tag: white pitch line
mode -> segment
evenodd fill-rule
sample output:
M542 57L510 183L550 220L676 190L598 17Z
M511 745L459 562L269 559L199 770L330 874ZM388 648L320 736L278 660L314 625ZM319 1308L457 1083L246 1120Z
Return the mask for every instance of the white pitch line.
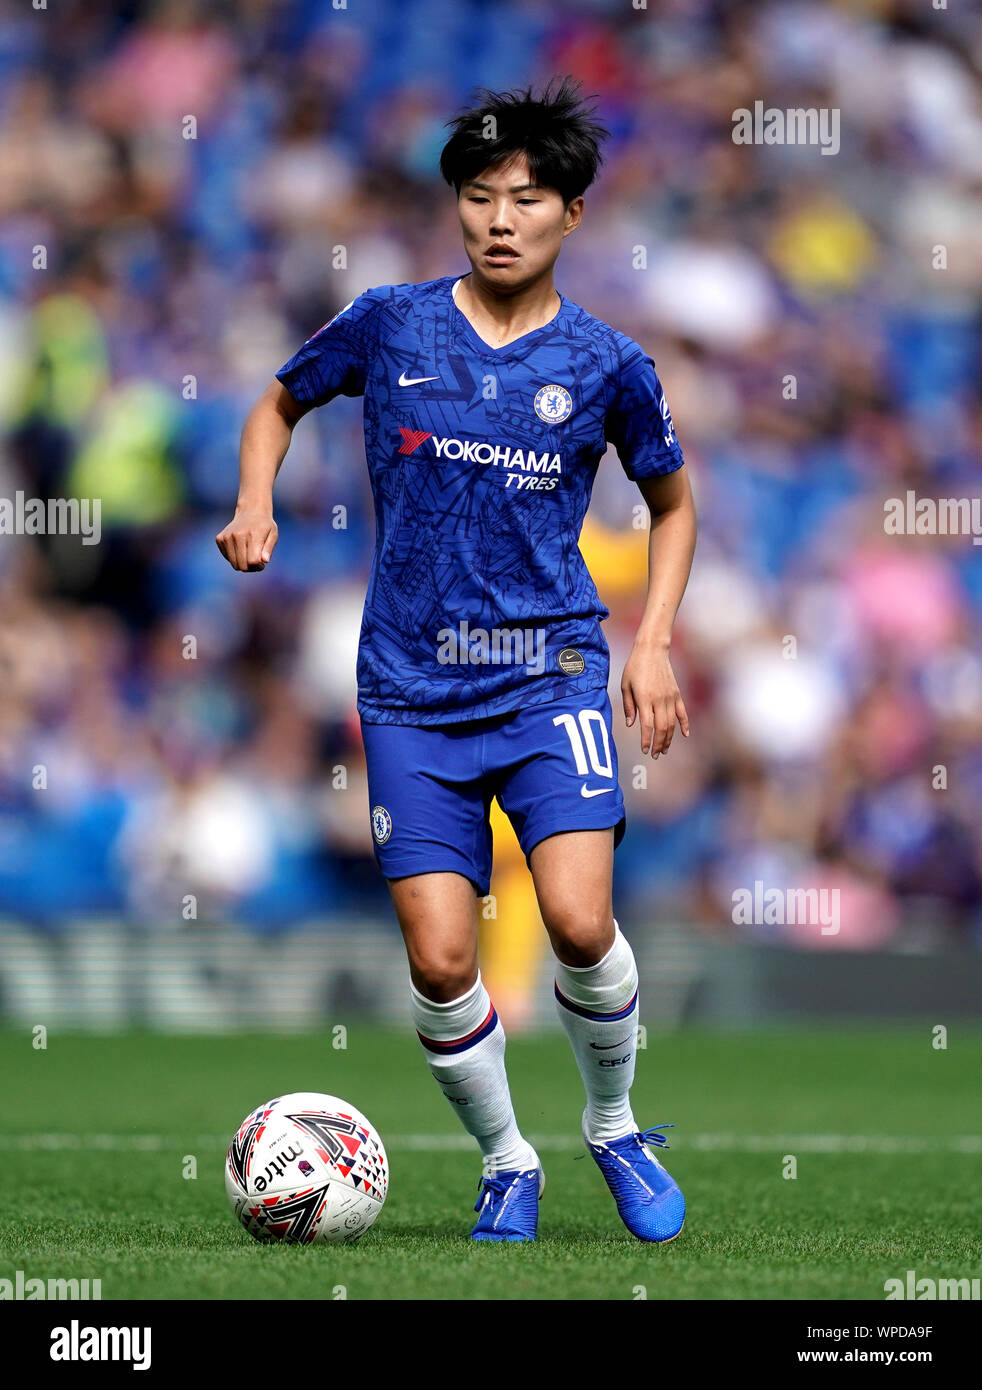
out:
M982 1154L982 1135L963 1135L947 1137L829 1134L756 1135L732 1133L696 1133L672 1138L672 1149L755 1153L894 1154L949 1153L972 1155ZM38 1133L21 1135L0 1134L0 1151L152 1151L227 1148L228 1137L212 1135L109 1134ZM389 1152L475 1152L476 1143L468 1134L396 1134L383 1141ZM582 1139L573 1135L532 1135L528 1139L538 1150L556 1152L583 1152Z

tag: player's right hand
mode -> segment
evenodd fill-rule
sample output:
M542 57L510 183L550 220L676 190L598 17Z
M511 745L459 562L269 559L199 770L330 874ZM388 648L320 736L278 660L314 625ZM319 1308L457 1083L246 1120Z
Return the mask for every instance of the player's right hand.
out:
M278 530L271 511L237 511L231 522L216 536L216 542L221 553L236 570L247 572L263 570L271 557L278 538Z

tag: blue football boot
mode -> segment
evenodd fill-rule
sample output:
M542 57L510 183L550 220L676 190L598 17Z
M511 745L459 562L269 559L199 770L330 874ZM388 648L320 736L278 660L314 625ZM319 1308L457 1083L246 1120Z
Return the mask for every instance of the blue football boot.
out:
M584 1113L583 1137L589 1151L600 1169L617 1205L618 1211L627 1229L640 1241L664 1243L673 1240L681 1232L685 1217L685 1200L679 1187L646 1146L668 1147L667 1138L658 1131L675 1126L667 1124L658 1125L642 1132L636 1131L612 1141L591 1141L586 1133Z
M479 1218L471 1233L472 1240L511 1242L534 1241L537 1237L538 1203L545 1186L544 1174L540 1167L531 1169L503 1171L492 1177L484 1176L481 1181L478 1199L474 1209L479 1213Z

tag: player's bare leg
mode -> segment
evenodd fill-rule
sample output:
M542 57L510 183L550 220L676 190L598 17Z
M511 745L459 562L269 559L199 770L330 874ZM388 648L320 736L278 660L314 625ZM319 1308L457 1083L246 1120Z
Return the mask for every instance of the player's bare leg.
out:
M482 1214L472 1234L476 1239L517 1241L536 1238L537 1201L544 1183L538 1158L517 1127L505 1069L505 1034L479 974L477 963L477 913L474 886L462 875L451 872L432 872L388 881L409 956L412 1016L431 1071L467 1131L477 1139L484 1157L485 1176L476 1209Z
M530 853L530 864L541 914L557 959L567 967L586 967L594 965L611 949L615 939L615 925L612 908L612 889L614 833L612 829L586 830L554 835L539 842Z
M473 886L463 875L452 872L432 872L387 881L407 950L413 987L427 1000L441 1004L457 999L475 985L478 972L478 933L476 899Z

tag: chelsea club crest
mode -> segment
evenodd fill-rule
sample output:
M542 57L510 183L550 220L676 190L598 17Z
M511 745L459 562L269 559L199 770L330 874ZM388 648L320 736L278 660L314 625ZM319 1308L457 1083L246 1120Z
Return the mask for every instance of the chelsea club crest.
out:
M568 418L572 410L572 400L569 392L561 386L552 384L540 388L534 399L534 408L538 417L547 424L560 424Z
M392 820L386 809L382 806L377 806L372 809L371 817L373 834L377 843L381 844L388 840L392 830Z

